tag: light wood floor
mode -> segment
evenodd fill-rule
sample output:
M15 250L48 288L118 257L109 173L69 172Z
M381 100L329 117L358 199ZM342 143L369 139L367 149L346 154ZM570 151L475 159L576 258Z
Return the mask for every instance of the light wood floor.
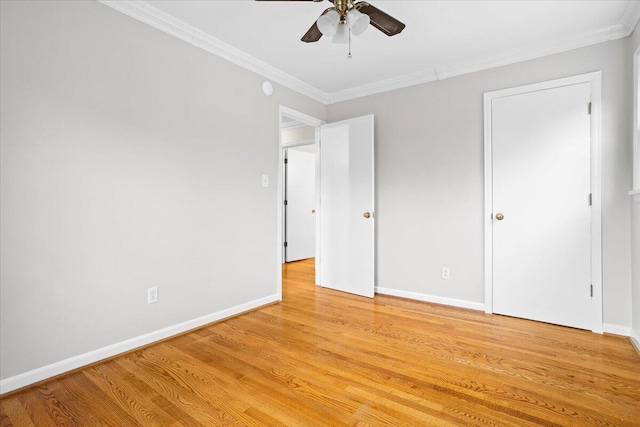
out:
M640 358L626 338L596 335L590 332L379 295L372 300L313 286L313 261L304 261L285 265L284 301L201 329L0 399L0 426L133 426L137 425L180 426L248 425L253 426L444 426L448 425L509 426L640 426Z

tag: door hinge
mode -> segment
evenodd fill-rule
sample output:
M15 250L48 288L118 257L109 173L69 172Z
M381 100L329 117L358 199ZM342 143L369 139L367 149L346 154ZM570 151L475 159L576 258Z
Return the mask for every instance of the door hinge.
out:
M285 165L286 164L288 163L288 159L286 157L284 160Z
M588 104L588 114L591 114L592 112L592 104L590 101Z
M590 296L593 297L593 286L591 283L590 288Z
M287 206L288 205L288 201L286 200L284 200L284 205Z
M590 193L589 196L589 205L591 206L593 202L592 197L592 193Z
M288 245L288 242L285 241L284 244L285 249Z

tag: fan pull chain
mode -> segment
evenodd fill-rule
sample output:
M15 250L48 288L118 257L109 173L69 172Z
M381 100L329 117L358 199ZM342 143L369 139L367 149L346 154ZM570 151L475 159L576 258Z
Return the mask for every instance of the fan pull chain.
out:
M349 36L349 46L348 59L352 59L351 48L351 32L349 27L348 31L349 30L348 34Z

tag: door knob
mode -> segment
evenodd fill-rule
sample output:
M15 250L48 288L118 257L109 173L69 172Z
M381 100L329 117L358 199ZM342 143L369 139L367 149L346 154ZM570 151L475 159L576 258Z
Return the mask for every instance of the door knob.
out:
M496 219L500 221L502 221L504 219L504 215L502 213L498 213L497 215L496 213Z
M366 212L363 214L364 218L370 218L371 216L372 215L368 212Z
M315 208L314 210L313 208L311 211L312 214L315 214L316 212Z

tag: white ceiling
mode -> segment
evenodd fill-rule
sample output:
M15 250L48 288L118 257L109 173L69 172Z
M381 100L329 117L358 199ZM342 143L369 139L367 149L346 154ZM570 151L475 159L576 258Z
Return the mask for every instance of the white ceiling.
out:
M372 27L351 42L353 59L347 59L348 45L335 45L326 36L316 43L302 43L301 37L330 3L238 0L231 1L151 0L144 2L104 0L104 3L127 14L261 74L272 80L326 103L334 102L529 59L605 41L628 36L640 18L640 2L635 0L469 1L407 1L370 0L371 4L395 17L406 24L405 31L390 38Z

